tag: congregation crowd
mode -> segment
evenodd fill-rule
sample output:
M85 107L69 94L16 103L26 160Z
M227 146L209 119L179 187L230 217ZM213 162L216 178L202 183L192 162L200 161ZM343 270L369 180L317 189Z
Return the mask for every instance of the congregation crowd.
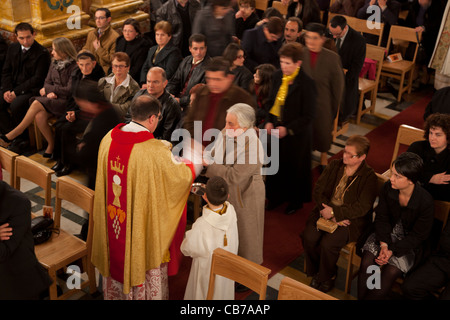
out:
M193 258L185 299L206 299L212 250L221 247L257 264L263 263L264 223L265 212L284 206L284 214L293 215L311 201L315 204L301 233L307 275L312 278L311 287L328 293L334 286L340 250L349 242L357 241L361 264L358 285L358 299L385 299L397 278L406 276L402 292L408 299L426 299L444 287L439 297L450 300L450 226L445 225L441 234L432 234L434 200L450 201L450 86L436 91L424 115L424 140L414 143L393 162L389 179L379 190L376 172L365 162L371 145L366 137L355 135L347 139L341 160L328 160L335 120L341 126L355 118L359 99L358 82L366 59L366 44L377 44L378 40L354 30L347 23L345 16L370 19L369 6L379 7L384 28L381 44L386 47L390 25L401 25L413 28L421 35L427 58L417 62L414 79L426 86L433 71L427 67L433 53L446 5L445 0L335 0L330 7L330 0L282 0L287 6L286 16L270 6L263 12L256 10L255 0L168 0L151 9L151 32L143 33L139 22L130 18L117 31L112 28L111 11L101 7L93 13L96 26L88 35L81 51L66 37L54 38L50 52L35 40L36 32L30 24L23 22L15 27L16 42L9 44L0 37L0 146L21 155L33 149L28 131L34 123L46 141L43 157L57 161L52 168L58 177L70 174L75 169L83 170L88 176L87 186L95 191L92 262L102 275L101 287L105 299L168 299L168 277L178 272L181 253ZM13 215L29 215L30 207L14 208L14 201L24 202L24 197L2 181L0 194L0 298L37 298L50 282L31 251L20 246L33 247L28 228L14 225ZM186 232L186 204L193 182L200 185L204 211ZM214 299L234 299L234 292L249 289L221 278L216 283ZM16 265L25 263L35 278L25 293L17 283ZM380 289L367 288L367 268L372 265L382 266ZM313 184L312 169L312 151L320 152L320 178ZM317 221L321 218L335 222L339 227L331 233L317 229ZM277 162L277 173L264 176L265 156ZM85 240L90 226L85 223L79 236ZM405 60L414 52L415 47L404 47ZM175 156L172 148L181 143L184 152ZM270 138L266 141L260 140L263 130ZM408 16L400 18L400 12L406 10ZM210 130L217 130L213 141Z

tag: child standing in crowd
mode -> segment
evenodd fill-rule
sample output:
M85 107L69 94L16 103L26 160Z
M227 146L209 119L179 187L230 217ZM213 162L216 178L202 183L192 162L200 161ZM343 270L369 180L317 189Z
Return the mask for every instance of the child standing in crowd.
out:
M203 207L202 216L198 218L192 226L191 230L187 231L181 246L181 250L184 255L193 257L191 269L184 297L185 300L205 300L207 295L208 289L210 271L213 251L219 247L236 254L238 250L238 234L236 213L234 207L227 200L229 195L227 182L221 177L216 176L209 179L206 185L206 192L202 197L208 203ZM216 300L234 300L234 281L225 278L220 276L217 276L213 299Z

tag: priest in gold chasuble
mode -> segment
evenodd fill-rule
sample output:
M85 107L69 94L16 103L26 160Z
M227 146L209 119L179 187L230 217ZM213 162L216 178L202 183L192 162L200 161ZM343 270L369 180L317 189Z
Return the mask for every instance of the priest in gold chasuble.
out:
M170 143L155 139L152 134L161 116L161 106L157 100L148 96L142 96L135 100L131 106L132 120L129 124L120 124L112 130L103 138L99 151L94 210L93 215L94 226L92 248L92 262L103 276L104 299L168 299L168 275L176 274L181 257L180 246L186 228L186 205L192 182L195 178L194 166L187 160L175 159L170 150Z

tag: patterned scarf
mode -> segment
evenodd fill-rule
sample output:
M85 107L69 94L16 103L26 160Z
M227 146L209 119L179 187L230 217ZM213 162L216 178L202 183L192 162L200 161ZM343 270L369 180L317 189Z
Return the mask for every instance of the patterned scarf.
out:
M291 75L283 75L282 82L277 94L274 105L273 106L270 111L270 113L280 118L281 114L281 106L284 106L285 100L288 92L289 84L289 83L295 79L299 72L300 68L299 66Z

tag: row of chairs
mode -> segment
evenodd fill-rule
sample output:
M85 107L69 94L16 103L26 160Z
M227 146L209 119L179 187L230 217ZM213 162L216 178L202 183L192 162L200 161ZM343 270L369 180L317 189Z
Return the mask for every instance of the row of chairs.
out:
M66 299L88 286L92 295L96 290L96 285L95 270L90 258L91 254L90 250L92 238L92 216L94 201L94 191L79 183L69 177L59 177L56 181L55 208L53 217L54 221L52 237L46 242L35 246L35 253L38 260L46 269L53 281L49 289L49 298L52 300L61 300ZM4 148L0 148L0 159L1 167L10 173L10 185L20 191L20 183L21 179L26 179L41 187L45 191L44 202L46 206L51 206L52 193L51 180L54 171L24 156L20 156ZM84 241L67 232L61 228L61 221L62 201L67 201L77 206L85 211L89 214L89 228L87 240ZM67 266L79 263L80 260L82 273L87 272L88 280L81 282L79 288L70 289L58 296L57 284L59 272L65 273ZM30 212L30 219L35 216Z
M271 270L221 248L218 248L213 252L210 275L209 288L208 286L207 300L211 300L213 297L215 282L215 277L218 275L230 279L247 287L258 294L260 300L265 300L267 287L268 277L271 272ZM281 281L278 293L278 300L338 300L332 296L310 287L300 282L288 277L284 277Z
M411 93L416 59L419 46L418 44L422 37L422 33L416 34L415 29L396 25L391 26L386 48L381 47L381 43L384 29L384 23L379 23L376 28L370 28L367 20L344 15L349 26L362 34L370 34L378 36L378 42L377 46L367 44L366 59L372 59L376 64L376 73L374 81L363 78L359 78L359 93L360 95L358 107L356 123L359 124L362 115L368 112L374 113L376 98L381 77L400 79L399 89L397 95L397 101L400 102L404 92ZM391 62L385 59L385 55L390 51L393 41L398 41L409 44L415 44L415 50L411 61L404 58L400 61ZM369 108L363 109L364 97L367 92L371 92L371 103ZM337 14L329 13L329 21Z

